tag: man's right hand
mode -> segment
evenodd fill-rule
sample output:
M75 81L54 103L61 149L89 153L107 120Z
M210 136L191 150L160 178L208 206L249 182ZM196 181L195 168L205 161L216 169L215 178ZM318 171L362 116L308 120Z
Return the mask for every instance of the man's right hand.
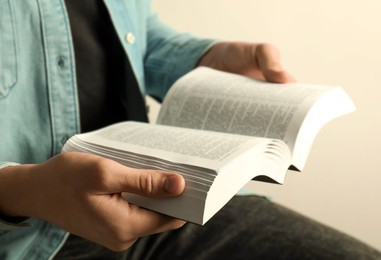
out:
M185 222L144 209L129 203L121 196L122 192L134 193L149 197L160 198L179 196L183 191L185 184L183 177L179 174L150 170L145 170L130 168L108 159L93 155L81 153L63 153L41 164L13 166L0 169L0 214L10 216L23 216L40 218L55 224L69 232L103 245L115 251L120 251L129 247L140 237L181 227Z

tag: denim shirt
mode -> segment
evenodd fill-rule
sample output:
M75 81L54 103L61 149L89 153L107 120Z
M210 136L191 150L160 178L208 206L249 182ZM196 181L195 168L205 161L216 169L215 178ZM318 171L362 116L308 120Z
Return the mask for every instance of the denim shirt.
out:
M0 168L15 164L40 163L59 153L66 140L80 130L74 55L69 22L65 7L64 0L0 0ZM193 68L200 57L215 41L198 39L191 35L178 33L163 24L150 9L150 1L142 0L104 0L119 38L128 57L142 93L163 98L172 83L179 77ZM0 259L48 259L53 257L63 244L68 234L57 226L42 220L30 218L26 221L31 225L14 225L0 220Z

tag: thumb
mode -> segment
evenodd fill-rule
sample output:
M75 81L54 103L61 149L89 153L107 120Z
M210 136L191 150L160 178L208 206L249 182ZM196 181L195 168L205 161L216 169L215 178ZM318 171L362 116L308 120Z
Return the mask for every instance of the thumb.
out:
M279 83L296 82L292 75L285 70L283 68L280 61L280 56L279 52L276 47L270 44L260 44L256 47L255 54L256 60L259 67L262 72L265 79L270 82Z
M125 171L121 172L117 181L118 190L122 192L126 192L133 193L149 197L155 197L155 198L176 196L181 194L183 192L185 185L185 181L183 177L179 174L175 173L171 173L155 170L138 169L125 167Z

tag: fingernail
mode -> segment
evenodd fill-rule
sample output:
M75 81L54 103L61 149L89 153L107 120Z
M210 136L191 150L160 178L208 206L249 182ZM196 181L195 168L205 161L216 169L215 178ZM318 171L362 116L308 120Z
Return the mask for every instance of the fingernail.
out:
M164 183L164 190L169 193L177 193L178 189L178 178L176 176L170 175L171 176L167 176Z

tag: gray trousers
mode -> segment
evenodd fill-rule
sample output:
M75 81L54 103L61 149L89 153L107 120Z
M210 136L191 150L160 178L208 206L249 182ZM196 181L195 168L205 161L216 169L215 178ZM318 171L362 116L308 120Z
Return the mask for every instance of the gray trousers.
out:
M75 236L70 236L68 240L55 259L148 259L162 260L179 259L183 260L220 259L355 259L381 259L381 253L367 245L349 236L272 202L262 197L254 196L235 197L203 227L189 223L177 230L172 231L141 238L130 248L122 253L111 252L105 248Z

